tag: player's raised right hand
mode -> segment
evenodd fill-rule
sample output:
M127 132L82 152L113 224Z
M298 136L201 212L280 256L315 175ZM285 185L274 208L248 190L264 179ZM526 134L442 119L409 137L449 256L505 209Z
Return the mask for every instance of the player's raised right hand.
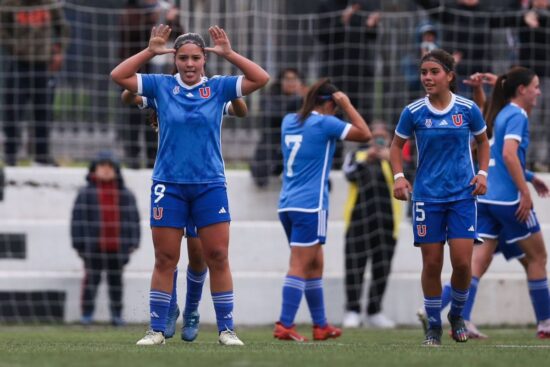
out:
M175 53L175 49L166 47L166 44L169 38L171 32L171 28L167 25L161 24L152 28L151 34L148 46L148 51L156 55L161 55L169 53Z

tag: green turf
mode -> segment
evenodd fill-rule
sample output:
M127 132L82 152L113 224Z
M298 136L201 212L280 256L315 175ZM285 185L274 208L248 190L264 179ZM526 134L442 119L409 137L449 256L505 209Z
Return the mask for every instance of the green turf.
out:
M439 366L443 367L454 366L478 367L483 366L519 366L524 367L548 365L550 358L550 342L534 338L534 329L493 329L487 330L491 337L484 341L473 340L460 345L444 337L443 346L438 348L420 346L422 338L420 330L406 329L387 331L358 330L348 331L339 339L323 342L298 343L277 341L271 338L271 327L239 328L238 335L246 343L246 347L222 347L217 344L217 333L211 328L202 331L194 343L186 343L177 338L168 340L166 346L138 347L134 344L144 333L144 326L133 326L116 329L104 326L86 328L78 326L7 326L0 326L0 366L18 367L23 366L113 366L120 367L159 366L190 367L213 366L227 367L266 366L300 367L315 366L345 367L350 366ZM309 334L309 328L303 325L298 331Z

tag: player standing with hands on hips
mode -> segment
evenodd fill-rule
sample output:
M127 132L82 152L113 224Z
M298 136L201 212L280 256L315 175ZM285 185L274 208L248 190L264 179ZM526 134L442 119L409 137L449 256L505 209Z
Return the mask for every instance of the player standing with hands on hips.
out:
M155 249L155 264L151 281L150 302L151 328L137 345L153 345L164 344L167 316L170 305L174 272L180 256L180 247L184 230L190 219L195 223L203 248L204 257L210 271L210 284L219 334L219 343L225 345L244 345L233 331L233 284L228 258L230 212L228 205L223 159L221 153L221 125L223 111L226 103L236 98L247 95L264 86L269 80L269 74L258 65L232 50L229 39L224 30L217 26L210 27L209 32L215 47L206 47L200 35L192 33L183 34L176 39L173 49L165 46L172 29L162 24L152 29L148 47L119 64L111 73L112 80L128 91L156 100L159 125L159 147L153 173L153 182L151 190L151 222L153 241ZM206 60L206 52L211 52L226 59L242 71L245 76L218 76L209 79L202 74ZM175 63L178 73L174 75L138 74L137 70L156 56L168 53L175 53Z
M476 195L483 195L487 189L487 172L489 161L489 144L486 133L486 125L480 111L474 102L455 94L456 84L455 64L452 56L443 50L436 49L423 56L420 66L421 82L428 95L404 108L397 126L390 150L390 158L395 180L394 195L398 200L407 200L410 191L413 195L413 225L415 246L421 246L423 265L421 280L424 296L424 303L429 324L423 344L430 346L440 345L442 332L441 313L441 276L445 242L449 242L450 257L453 269L451 280L452 292L451 308L448 317L452 330L453 340L464 343L468 338L461 312L468 297L471 275L471 263L474 241L477 237L477 212ZM414 133L418 149L418 164L414 190L403 173L402 147ZM478 147L479 172L475 172L470 147L470 141L473 134Z

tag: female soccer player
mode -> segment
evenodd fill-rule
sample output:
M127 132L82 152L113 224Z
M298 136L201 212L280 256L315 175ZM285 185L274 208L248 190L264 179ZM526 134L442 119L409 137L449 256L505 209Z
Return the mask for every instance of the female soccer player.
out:
M401 200L407 200L412 187L403 174L402 148L408 138L414 133L418 150L418 165L413 194L413 224L415 245L421 247L423 266L421 279L424 296L424 303L429 323L423 345L440 345L442 332L441 321L441 273L443 264L444 244L448 240L450 247L450 255L453 271L451 280L452 288L452 303L448 318L451 324L453 340L464 343L468 338L461 311L468 296L471 274L471 260L474 241L476 237L476 196L486 192L486 179L489 160L489 143L485 132L486 126L480 111L472 101L454 94L456 87L453 56L438 48L428 53L420 61L420 79L428 95L408 105L402 112L390 150L390 158L395 179L394 196ZM478 146L478 159L480 170L475 174L470 148L470 138L473 133Z
M525 159L529 142L528 117L540 96L539 79L532 70L522 67L515 67L497 79L489 105L485 113L489 133L492 137L491 152L491 164L489 168L489 188L486 194L479 198L480 204L478 213L479 233L485 240L480 257L490 257L498 244L499 237L503 238L508 245L517 242L525 254L529 290L537 321L537 337L542 338L550 338L550 304L546 270L547 255L538 220L536 216L525 176Z
M151 328L137 345L155 345L165 343L164 335L173 285L173 273L178 261L183 230L191 218L197 227L203 248L203 253L210 272L210 284L218 328L220 345L243 345L233 330L233 285L228 259L229 225L230 218L220 139L222 113L226 102L251 93L265 85L270 77L259 65L233 51L224 30L217 26L209 27L209 33L216 47L206 47L200 35L189 33L179 36L176 40L173 48L167 48L166 43L171 31L170 27L162 24L152 29L148 47L120 64L110 73L115 82L131 92L155 99L159 116L159 148L153 172L153 183L151 191L151 223L155 254L155 264L151 283L150 304ZM223 57L242 71L244 76L220 76L209 79L201 75L206 61L206 51ZM174 52L177 75L137 74L138 69L155 56Z
M469 296L462 313L468 332L469 339L487 339L487 335L479 331L475 324L471 320L471 313L473 309L477 292L479 282L490 266L494 255L501 253L508 262L516 258L525 270L527 276L527 263L524 252L522 251L517 242L507 244L500 232L498 238L498 243L492 254L492 246L474 246L472 258L472 279L469 290ZM499 76L491 73L474 73L469 79L463 82L473 88L473 99L483 113L485 106L487 105L485 92L482 85L487 84L493 88ZM545 182L529 170L525 170L524 174L526 181L531 183L539 196L543 198L548 196L550 192L548 187ZM451 288L450 283L446 283L443 289L442 298L442 308L445 308L451 299ZM425 328L427 328L427 319L423 311L418 315Z
M328 79L322 79L312 86L308 92L299 112L286 115L282 123L282 150L284 163L283 180L278 210L280 219L290 245L290 267L285 279L282 294L282 311L273 333L274 337L281 340L305 341L307 339L295 331L294 321L303 293L306 298L313 322L313 340L322 340L339 337L342 330L328 324L325 315L322 280L323 266L323 253L322 246L325 242L328 213L328 178L337 139L364 142L371 138L371 133L365 121L353 106L347 96L330 83ZM338 107L349 117L351 125L334 116Z
M191 342L198 336L200 316L198 309L204 283L207 273L207 265L204 259L201 243L197 233L196 228L192 221L188 221L184 234L187 239L187 243L188 265L186 275L187 280L186 297L181 334L182 340ZM123 103L130 105L135 105L142 109L150 108L153 112L150 118L152 127L158 132L158 120L156 112L156 104L154 100L150 101L145 97L134 94L127 90L123 90L121 97ZM180 310L177 303L177 283L178 269L176 268L174 272L173 287L170 305L167 318L167 323L164 335L166 339L173 337L175 333L176 323L180 314ZM247 115L248 109L245 102L242 98L238 98L227 103L224 113L232 116L243 117Z

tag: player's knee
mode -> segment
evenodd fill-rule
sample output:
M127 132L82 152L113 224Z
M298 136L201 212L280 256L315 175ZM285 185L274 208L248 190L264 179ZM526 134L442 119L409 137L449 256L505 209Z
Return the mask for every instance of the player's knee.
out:
M213 266L217 267L222 266L228 262L228 253L227 248L218 247L218 248L209 249L209 250L204 252L206 262L210 265L208 266Z
M161 271L165 271L163 270L169 269L173 270L177 265L178 261L178 258L173 254L166 252L161 252L157 251L155 254L155 269Z
M465 275L469 274L471 270L471 266L469 262L466 260L464 261L459 261L454 263L453 266L453 272L458 274Z
M424 259L423 268L425 273L430 274L436 274L436 275L440 274L442 267L442 262L440 258L426 258Z

